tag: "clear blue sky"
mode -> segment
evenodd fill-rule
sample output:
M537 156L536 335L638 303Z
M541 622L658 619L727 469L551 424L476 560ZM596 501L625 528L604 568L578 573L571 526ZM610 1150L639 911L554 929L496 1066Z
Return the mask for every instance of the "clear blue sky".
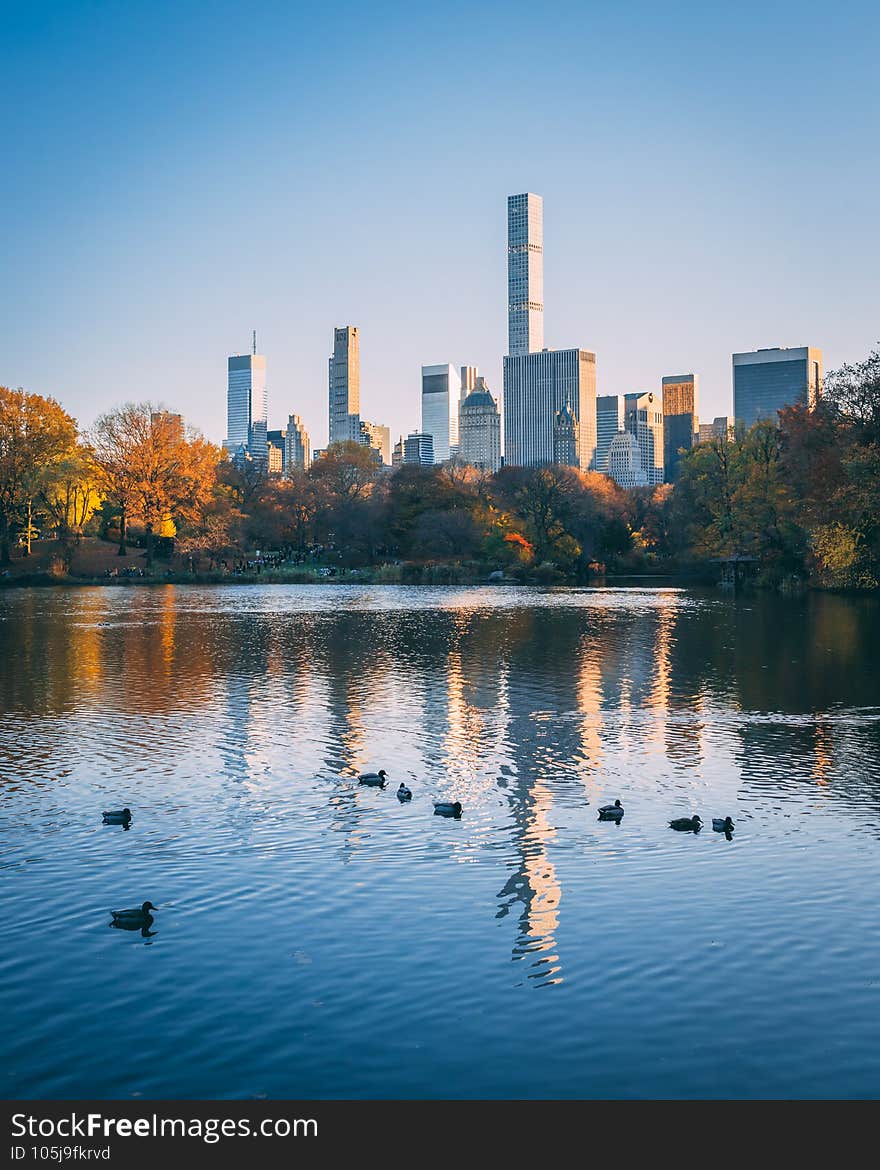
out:
M880 87L877 70L880 17L876 3L769 0L720 5L690 2L318 3L0 1L3 53L0 328L0 382L56 395L84 424L121 399L161 399L218 441L225 436L225 356L248 350L253 327L268 361L271 426L302 413L317 446L326 442L326 361L335 324L361 327L362 415L399 433L418 424L421 363L477 364L499 389L506 334L506 195L530 189L545 196L545 344L596 350L600 394L655 388L664 374L695 370L701 374L704 417L730 409L730 352L780 344L821 346L829 367L864 356L880 337Z

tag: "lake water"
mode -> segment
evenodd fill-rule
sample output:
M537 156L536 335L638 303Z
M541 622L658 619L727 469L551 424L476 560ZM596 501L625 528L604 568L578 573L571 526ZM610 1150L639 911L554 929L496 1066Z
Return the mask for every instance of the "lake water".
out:
M732 597L673 589L166 587L0 592L0 880L2 888L0 1095L43 1098L880 1096L880 607L874 599ZM152 936L109 928L108 908L156 903ZM668 819L698 811L708 825L699 835L671 831ZM385 792L357 786L357 773L385 767L391 780ZM627 810L620 825L597 821L597 806L619 797ZM432 816L432 797L462 801L461 821ZM101 825L101 810L129 805L131 828ZM731 815L737 825L731 840L711 829L711 817ZM414 790L409 805L394 797L401 778Z

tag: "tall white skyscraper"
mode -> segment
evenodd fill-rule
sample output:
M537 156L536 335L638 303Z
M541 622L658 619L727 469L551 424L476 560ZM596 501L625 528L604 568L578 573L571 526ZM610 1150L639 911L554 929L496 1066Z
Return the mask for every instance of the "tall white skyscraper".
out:
M334 348L329 360L329 442L361 441L360 422L360 393L359 332L357 327L346 326L334 329Z
M580 469L585 471L594 466L596 447L596 354L582 349L550 350L544 349L543 326L543 199L538 195L527 193L508 197L508 302L509 350L503 365L503 396L505 463L512 465L535 466L554 462L554 430L561 412L568 410L572 417L565 416L565 424L576 428L566 452L569 458L573 442Z
M454 366L447 364L422 366L421 432L432 436L434 461L438 463L446 462L458 445L458 414L460 398L460 377Z
M542 350L544 346L543 321L543 199L539 195L524 193L508 197L508 323L509 335L508 354L513 355Z
M268 401L266 379L266 356L255 354L236 355L228 357L227 410L227 436L224 445L234 456L241 448L255 460L266 460L268 456L267 429Z

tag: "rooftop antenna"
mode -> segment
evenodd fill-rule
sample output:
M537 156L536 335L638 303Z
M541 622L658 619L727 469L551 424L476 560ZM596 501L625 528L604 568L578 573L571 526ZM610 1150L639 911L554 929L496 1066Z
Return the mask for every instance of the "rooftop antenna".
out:
M252 343L253 347L252 351L254 356L256 356L257 352L256 329L253 332L253 341Z

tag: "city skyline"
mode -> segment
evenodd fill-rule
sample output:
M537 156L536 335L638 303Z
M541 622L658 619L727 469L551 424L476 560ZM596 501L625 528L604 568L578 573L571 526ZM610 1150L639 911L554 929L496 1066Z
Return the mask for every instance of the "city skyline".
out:
M421 365L421 431L409 434L409 440L430 438L430 462L442 464L454 457L481 467L506 463L519 467L556 463L608 473L625 487L676 481L681 452L700 440L698 373L661 376L661 397L648 390L608 396L597 396L596 353L580 349L554 350L543 345L543 198L532 192L507 197L508 354L504 356L501 410L489 394L490 411L471 414L470 456L461 448L460 431L464 401L477 386L487 388L478 366L445 364ZM781 408L800 402L815 408L822 393L823 350L809 347L767 348L732 354L734 420L746 429L760 419L774 419ZM286 429L267 430L268 404L265 355L257 355L257 333L252 331L252 354L228 357L227 437L223 444L234 459L254 459L271 473L288 471ZM391 428L363 420L360 413L360 333L357 326L347 325L333 330L333 350L328 359L328 444L350 441L371 447L385 467L411 461L415 448L404 444L402 431L392 461ZM637 438L638 453L617 441L624 429ZM295 464L302 466L302 448L298 445ZM419 446L418 462L425 462L425 451ZM497 443L492 433L497 421Z
M536 24L547 33L532 62L541 82L517 114L517 134L529 153L512 148L506 129L523 80L511 64L520 26L516 8L468 11L463 24L398 5L345 12L350 36L339 46L330 13L248 11L232 2L206 26L193 8L170 7L176 37L166 42L162 2L149 13L107 13L86 5L20 7L6 24L7 83L15 97L15 133L9 135L11 183L4 187L2 261L15 276L0 293L1 380L60 398L85 424L121 399L162 399L218 443L226 436L215 396L225 354L246 351L254 326L269 360L271 428L296 411L325 446L327 337L332 327L352 320L362 331L361 374L368 415L405 434L419 427L418 368L436 355L477 364L498 391L507 343L504 201L509 193L537 189L544 197L546 346L587 345L597 353L599 394L655 390L660 376L683 369L701 373L701 411L709 418L730 413L732 352L818 342L831 370L875 344L880 297L873 278L878 245L873 206L880 162L866 149L878 131L873 56L879 14L862 4L832 22L792 4L726 14L687 4L669 14L641 4L615 10L551 3ZM482 70L480 98L430 64L458 50L463 35ZM235 139L259 159L263 182L230 163ZM445 177L463 164L478 166L479 181L451 185ZM175 376L156 385L154 351L160 346ZM689 65L669 81L669 52ZM98 335L103 354L98 378L90 354ZM593 45L593 66L582 69L582 44ZM801 65L814 62L805 92ZM247 84L257 64L265 84ZM762 36L750 32L760 11Z

